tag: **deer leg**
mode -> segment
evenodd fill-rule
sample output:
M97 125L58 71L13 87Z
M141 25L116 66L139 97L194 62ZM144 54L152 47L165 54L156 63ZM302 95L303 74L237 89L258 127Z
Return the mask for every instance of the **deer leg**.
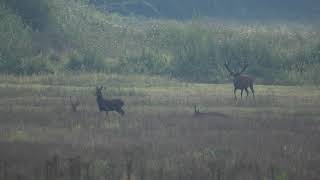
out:
M235 87L234 92L234 99L237 100L236 94L236 90L237 90Z
M241 89L241 101L242 99L243 93L243 89Z
M249 92L247 88L245 88L246 94L246 100L249 94Z
M116 110L122 117L125 113L123 109L120 108Z
M253 95L253 99L255 99L255 93L252 83L250 86L251 91Z
M105 111L106 115L106 118L109 119L109 115L108 111Z

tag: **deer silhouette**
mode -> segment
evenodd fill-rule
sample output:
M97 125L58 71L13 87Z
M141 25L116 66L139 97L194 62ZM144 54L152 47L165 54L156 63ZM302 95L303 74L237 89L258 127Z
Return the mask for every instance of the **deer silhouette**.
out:
M225 62L224 64L226 68L230 74L232 76L233 76L234 91L234 95L235 99L237 99L236 92L238 89L241 90L241 98L242 100L243 90L247 91L246 92L248 98L249 93L248 89L249 87L253 95L253 98L255 98L255 92L253 87L254 79L254 78L248 75L244 75L242 74L246 69L248 67L248 63L246 61L240 71L235 72L231 70L229 66L229 62Z
M115 111L119 113L119 114L123 116L125 113L123 109L121 108L125 105L124 104L123 100L119 99L107 99L103 97L102 92L103 86L99 87L96 87L96 100L98 107L100 111L105 111L108 116L108 114L109 111Z
M228 116L222 113L216 112L200 112L200 109L196 107L198 106L196 105L192 106L194 107L194 112L193 116L196 117L220 117L227 118Z

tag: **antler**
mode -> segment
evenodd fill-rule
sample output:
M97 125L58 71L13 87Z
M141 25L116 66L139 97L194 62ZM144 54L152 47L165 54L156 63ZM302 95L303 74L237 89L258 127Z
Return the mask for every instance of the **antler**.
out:
M246 69L248 66L248 62L244 62L244 66L240 72L239 70L239 74L243 73Z
M97 86L96 89L97 91L101 91L103 88L103 86Z
M224 64L224 65L230 74L233 76L235 73L230 70L229 66L229 62L226 61Z

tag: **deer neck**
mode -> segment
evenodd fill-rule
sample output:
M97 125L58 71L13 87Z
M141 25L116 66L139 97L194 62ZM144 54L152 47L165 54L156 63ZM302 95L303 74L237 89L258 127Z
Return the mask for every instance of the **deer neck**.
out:
M97 101L100 102L104 100L103 96L101 95L103 94L98 94L96 98Z

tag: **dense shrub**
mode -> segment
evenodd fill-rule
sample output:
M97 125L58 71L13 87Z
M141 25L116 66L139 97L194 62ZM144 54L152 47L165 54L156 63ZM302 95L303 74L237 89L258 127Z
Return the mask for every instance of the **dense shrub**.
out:
M303 71L307 71L305 69L310 62L317 62L317 51L315 47L319 41L318 36L306 28L301 31L297 31L295 27L286 28L286 26L280 27L270 25L268 26L257 25L243 26L237 26L217 24L219 26L213 26L195 22L189 23L177 23L174 28L160 28L159 34L165 34L170 38L166 38L167 50L172 53L173 59L171 66L172 73L177 77L186 80L208 82L220 82L226 79L228 76L223 66L224 61L231 61L235 69L238 69L240 63L245 61L249 63L249 67L247 73L256 77L257 81L265 83L284 83L289 80L287 74L288 71L298 71L298 69L293 67L303 67ZM302 78L306 74L301 74Z
M4 0L5 4L18 14L23 20L24 22L33 28L37 30L42 30L47 27L48 24L50 24L50 20L49 9L47 2L47 0Z
M178 39L183 39L180 46L175 50L174 54L173 65L172 63L173 74L178 77L184 79L202 82L217 79L213 76L217 75L218 68L221 61L218 54L217 49L217 42L214 41L212 37L208 37L208 32L198 32L193 30L186 30L183 38L175 38Z
M259 83L293 84L298 83L318 83L317 77L319 73L316 69L320 63L320 38L317 27L271 24L267 25L255 24L242 25L235 23L196 19L190 21L156 20L133 17L124 17L113 14L104 14L96 10L93 6L88 4L89 0L55 0L51 1L29 0L22 3L18 0L11 1L5 0L0 3L0 73L31 74L65 70L72 71L91 71L122 73L135 73L169 75L186 81L207 82L225 82L230 78L223 65L224 61L231 61L234 69L240 68L239 64L245 60L250 64L246 73L254 76ZM54 54L56 62L52 62L49 54Z
M54 71L52 63L51 65L49 58L41 54L38 55L30 58L25 58L21 60L21 73L25 75L37 74L48 73L53 73Z
M32 37L30 28L26 27L20 17L16 15L10 10L5 7L3 3L0 2L0 55L1 59L0 64L0 72L5 73L22 73L21 64L23 58L29 57L33 56L34 53Z
M164 54L163 54L158 51L154 51L147 48L146 48L142 50L141 54L140 54L136 56L130 56L121 58L118 66L118 70L119 72L132 73L136 73L157 74L162 74L169 73L170 63L169 57Z
M70 58L67 64L66 63L66 68L67 70L80 71L95 71L100 72L98 71L103 71L106 69L106 65L104 59L96 54L92 52L86 52L88 53L81 54L77 53L73 53Z

